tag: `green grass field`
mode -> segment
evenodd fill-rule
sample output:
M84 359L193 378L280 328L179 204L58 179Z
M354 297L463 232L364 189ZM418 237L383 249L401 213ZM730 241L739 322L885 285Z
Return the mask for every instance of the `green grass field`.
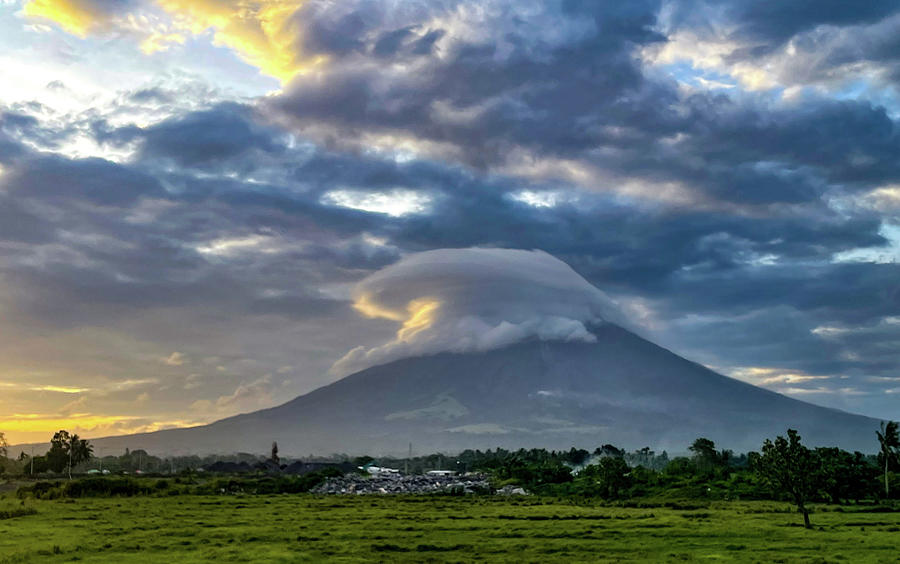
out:
M900 513L819 506L812 517L815 530L800 528L801 518L787 504L766 502L691 502L682 507L619 507L533 497L512 499L435 497L319 497L308 495L234 496L230 495L39 500L0 499L0 563L85 561L89 562L496 562L701 561L780 562L900 562Z

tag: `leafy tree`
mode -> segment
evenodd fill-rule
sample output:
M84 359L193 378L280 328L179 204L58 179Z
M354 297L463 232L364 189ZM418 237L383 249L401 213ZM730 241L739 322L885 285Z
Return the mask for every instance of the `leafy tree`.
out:
M603 456L622 457L625 455L625 451L614 446L610 444L605 444L595 450L593 454L596 456Z
M820 487L832 503L841 503L841 500L858 500L865 496L872 482L874 468L866 461L864 455L859 452L853 454L835 447L816 448L815 453L818 458L820 466Z
M31 458L28 462L29 471L33 470L33 473L38 474L44 473L50 470L47 455L44 456L34 456L32 460Z
M61 430L55 433L51 441L51 447L46 456L49 469L58 473L67 468L71 479L71 469L82 462L89 460L92 456L93 448L87 441L79 438L77 434L69 434L66 430Z
M8 443L3 432L0 432L0 457L6 458L8 454Z
M702 438L697 438L689 448L690 451L697 457L715 460L717 453L714 442L709 439L701 437Z
M695 440L689 448L690 451L694 453L693 460L696 465L697 469L708 474L712 474L719 468L727 466L732 453L727 450L717 451L715 443L709 439L701 437Z
M715 444L712 440L702 437L695 440L689 448L690 451L694 453L693 459L699 469L703 471L712 471L718 464L718 453L716 449Z
M358 467L364 467L374 462L376 460L370 456L361 456L353 459L352 463Z
M563 454L564 461L573 465L579 466L585 463L590 456L590 452L586 450L573 447L569 451Z
M87 440L81 439L76 433L71 436L70 444L71 456L69 469L71 474L71 469L81 463L90 460L93 455L93 447Z
M696 470L696 466L692 460L685 457L676 457L669 461L664 468L665 473L671 476L688 476L693 475Z
M629 474L631 470L623 458L615 457L602 457L596 465L591 465L582 470L578 477L583 479L593 480L599 490L599 495L604 498L609 499L615 499L619 497L624 489L629 486Z
M68 451L70 439L69 433L64 430L57 431L51 440L51 447L46 456L48 468L52 471L58 473L63 471L68 464Z
M898 423L894 421L890 421L886 423L881 421L881 431L876 431L881 448L879 458L882 459L884 470L884 479L885 497L889 497L889 467L893 461L896 461L900 452L900 434L898 434Z
M821 484L820 461L816 453L801 444L801 438L796 430L788 429L788 439L779 436L773 441L767 439L763 445L761 455L753 458L755 469L759 476L777 492L790 496L804 517L804 527L811 528L808 510L806 504L817 492Z

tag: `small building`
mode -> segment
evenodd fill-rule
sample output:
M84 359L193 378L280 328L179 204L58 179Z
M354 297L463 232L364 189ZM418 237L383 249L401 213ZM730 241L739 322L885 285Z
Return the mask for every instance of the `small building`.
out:
M426 475L431 476L455 476L457 471L449 470L432 470L427 472L426 471Z

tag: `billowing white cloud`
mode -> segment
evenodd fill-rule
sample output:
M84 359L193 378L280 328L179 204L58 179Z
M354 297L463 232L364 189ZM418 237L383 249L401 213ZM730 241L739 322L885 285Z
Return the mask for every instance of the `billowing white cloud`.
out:
M401 324L394 339L375 348L356 347L332 367L332 373L343 375L371 366L406 357L446 352L482 351L498 348L531 338L593 342L595 338L586 325L607 322L626 324L617 306L606 294L588 282L565 263L542 251L477 248L435 250L412 255L362 280L354 289L354 307L366 317L388 319Z

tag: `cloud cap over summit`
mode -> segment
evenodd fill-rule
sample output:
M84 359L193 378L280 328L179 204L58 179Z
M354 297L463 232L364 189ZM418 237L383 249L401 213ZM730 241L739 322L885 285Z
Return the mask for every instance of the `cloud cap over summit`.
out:
M356 347L332 367L333 373L342 374L405 357L446 352L462 352L490 350L535 337L545 340L583 341L592 342L595 338L585 325L606 322L627 325L626 321L613 300L586 280L565 263L543 251L488 248L434 250L411 255L369 276L357 284L354 290L354 307L366 317L388 319L401 324L394 340L375 348Z

